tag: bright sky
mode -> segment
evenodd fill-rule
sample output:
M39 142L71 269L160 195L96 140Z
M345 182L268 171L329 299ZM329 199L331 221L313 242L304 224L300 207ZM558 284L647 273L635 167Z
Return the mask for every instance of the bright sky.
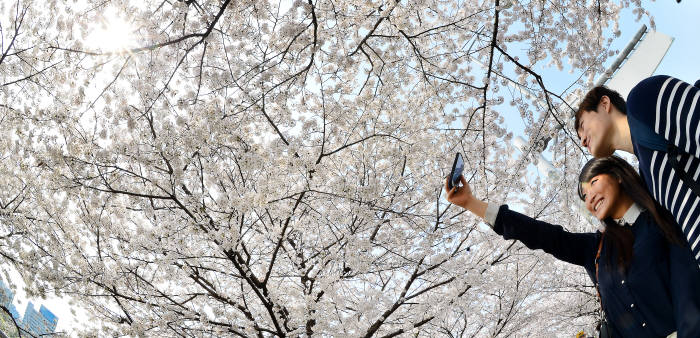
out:
M644 6L654 18L656 26L656 31L670 36L674 39L670 48L654 73L674 76L688 82L693 83L700 79L700 62L696 62L700 54L700 47L698 35L700 34L700 23L697 19L697 15L700 11L700 1L683 0L680 4L673 0L660 0L655 2L645 1ZM621 35L613 43L611 48L621 52L644 23L651 30L649 20L645 17L638 22L630 9L621 14L620 25ZM560 92L569 86L581 73L570 74L566 69L562 72L554 68L539 67L534 70L541 74L549 89L555 92ZM505 104L498 108L502 109L506 118L505 122L507 129L515 135L523 135L524 125L519 113L513 108ZM608 68L617 57L613 56L608 58L604 66ZM532 164L529 171L533 175L539 175ZM549 154L545 153L545 157L549 158Z
M674 0L661 0L656 2L645 1L644 5L655 18L657 31L673 37L674 41L671 47L655 73L671 75L692 83L700 79L700 62L697 61L700 56L700 20L696 19L700 11L700 1L694 0L684 0L679 4ZM73 315L66 299L53 298L45 300L32 299L33 303L38 307L43 304L59 317L57 331L70 332L70 328L83 324L81 320L81 311ZM612 47L621 51L643 23L649 23L644 19L640 22L636 22L631 12L627 11L621 19L620 26L622 33ZM16 292L15 303L20 314L23 315L27 304L26 296L20 287ZM517 121L506 121L516 135L522 132L522 127L517 125ZM551 78L556 70L545 70L547 78ZM570 79L575 75L567 74L559 74L564 79ZM613 56L609 59L608 64L614 60ZM14 281L19 284L19 279Z
M697 16L700 12L700 1L692 0L684 0L679 4L672 0L662 0L654 2L650 2L645 5L655 18L656 30L675 38L670 49L655 73L669 75L679 78L691 84L700 79L700 43L700 21ZM624 30L620 40L628 41L634 34L634 29ZM635 26L633 20L622 20L621 27Z

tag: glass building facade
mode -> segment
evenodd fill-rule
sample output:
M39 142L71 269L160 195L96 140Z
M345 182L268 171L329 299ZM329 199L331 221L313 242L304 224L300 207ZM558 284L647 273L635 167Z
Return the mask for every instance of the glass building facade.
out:
M14 294L4 282L0 278L0 304L9 310L9 311L14 319L18 320L20 319L19 314L14 304L13 305Z
M39 336L47 334L54 333L57 325L58 319L51 311L44 306L40 306L39 311L36 310L32 302L28 302L24 317L22 320L13 302L15 294L0 278L0 305L4 306L10 313L14 321L8 317L6 312L0 310L0 331L8 337L19 337L19 333L16 325L18 325L23 329L28 331L34 336ZM22 337L29 335L22 333Z
M22 321L24 328L28 331L37 336L53 333L56 327L58 319L52 312L42 305L39 311L36 311L32 302L29 302Z

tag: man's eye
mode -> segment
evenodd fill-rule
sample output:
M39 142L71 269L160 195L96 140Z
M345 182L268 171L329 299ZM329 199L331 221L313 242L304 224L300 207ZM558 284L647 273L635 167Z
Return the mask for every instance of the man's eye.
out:
M587 194L583 194L582 197L582 198L585 202Z

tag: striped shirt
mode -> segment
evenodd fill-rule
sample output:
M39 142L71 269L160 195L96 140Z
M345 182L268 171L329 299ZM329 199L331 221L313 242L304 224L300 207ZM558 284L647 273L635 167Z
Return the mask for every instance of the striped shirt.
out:
M627 113L677 147L680 154L677 158L679 163L693 180L697 182L700 175L700 101L700 88L672 77L660 75L645 79L634 87L627 98ZM700 198L678 175L672 167L667 152L652 150L645 147L632 138L635 154L639 161L639 169L648 189L654 198L674 216L689 244L696 261L700 267Z

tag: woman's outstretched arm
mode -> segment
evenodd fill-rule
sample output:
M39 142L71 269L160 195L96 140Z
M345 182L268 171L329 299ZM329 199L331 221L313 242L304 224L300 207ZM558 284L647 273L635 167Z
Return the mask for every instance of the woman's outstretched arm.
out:
M506 205L498 206L489 204L475 197L463 176L459 178L463 186L448 189L446 181L447 200L466 209L485 220L495 231L505 239L514 239L521 242L531 249L540 249L552 255L558 259L590 269L594 267L595 255L600 237L600 233L574 233L567 231L560 226L537 220L509 209Z

